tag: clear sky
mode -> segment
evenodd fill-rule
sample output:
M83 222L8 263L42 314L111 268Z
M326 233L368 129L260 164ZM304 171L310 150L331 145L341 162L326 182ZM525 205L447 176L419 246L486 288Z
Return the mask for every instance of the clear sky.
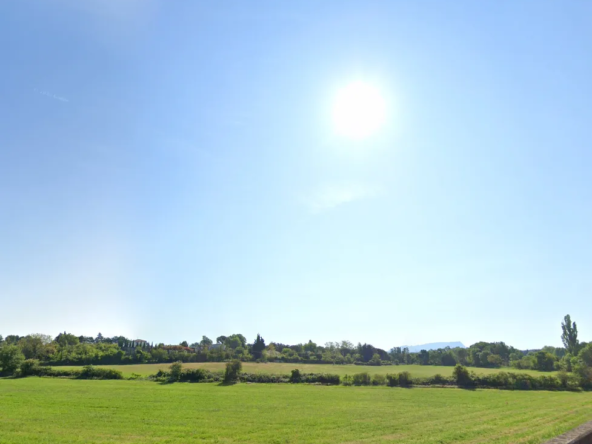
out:
M588 1L287 1L17 0L0 2L0 334L49 333L123 335L173 343L233 333L287 343L350 340L382 347L440 341L503 341L521 348L560 345L560 322L567 312L578 322L581 339L592 340L592 3ZM354 137L336 123L338 97L351 85L362 84L379 94L383 114L368 118L375 128L363 137Z

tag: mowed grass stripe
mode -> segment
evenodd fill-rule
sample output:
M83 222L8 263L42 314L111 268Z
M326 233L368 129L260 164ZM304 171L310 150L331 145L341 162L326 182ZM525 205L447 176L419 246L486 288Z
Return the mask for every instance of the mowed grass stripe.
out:
M242 384L226 387L209 384L178 384L164 385L143 381L92 381L29 378L18 380L0 380L0 443L192 443L381 443L386 442L415 443L508 443L523 442L535 444L562 433L592 418L592 393L506 391L423 388L406 389L381 387L335 387L281 384Z

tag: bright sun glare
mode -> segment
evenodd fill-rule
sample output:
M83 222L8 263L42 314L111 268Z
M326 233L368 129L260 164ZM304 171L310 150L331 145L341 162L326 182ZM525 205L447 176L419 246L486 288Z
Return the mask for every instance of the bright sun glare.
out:
M386 116L386 103L380 91L368 83L362 82L356 82L348 85L338 92L333 105L333 122L338 133L346 137L359 139L369 136L378 130L384 123Z

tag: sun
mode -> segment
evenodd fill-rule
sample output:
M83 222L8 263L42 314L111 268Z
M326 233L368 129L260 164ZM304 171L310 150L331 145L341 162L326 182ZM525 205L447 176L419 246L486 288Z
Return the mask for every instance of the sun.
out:
M333 122L336 132L345 137L356 139L361 139L370 136L382 127L386 118L386 104L383 96L379 90L369 83L359 81L349 84L337 92L333 105Z

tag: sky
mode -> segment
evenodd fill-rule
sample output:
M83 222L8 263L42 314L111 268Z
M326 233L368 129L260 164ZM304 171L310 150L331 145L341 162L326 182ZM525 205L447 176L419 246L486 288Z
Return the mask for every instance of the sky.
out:
M588 1L344 1L340 0L188 2L139 0L21 0L0 3L0 264L0 334L48 333L121 335L169 344L241 332L251 342L258 332L268 341L289 343L349 340L386 348L440 341L503 341L522 349L561 344L561 321L568 312L578 324L581 340L592 340L592 81L592 3ZM376 124L371 133L356 137L335 122L339 95L355 84L365 85L379 95L382 114L373 118L376 104L358 114Z

